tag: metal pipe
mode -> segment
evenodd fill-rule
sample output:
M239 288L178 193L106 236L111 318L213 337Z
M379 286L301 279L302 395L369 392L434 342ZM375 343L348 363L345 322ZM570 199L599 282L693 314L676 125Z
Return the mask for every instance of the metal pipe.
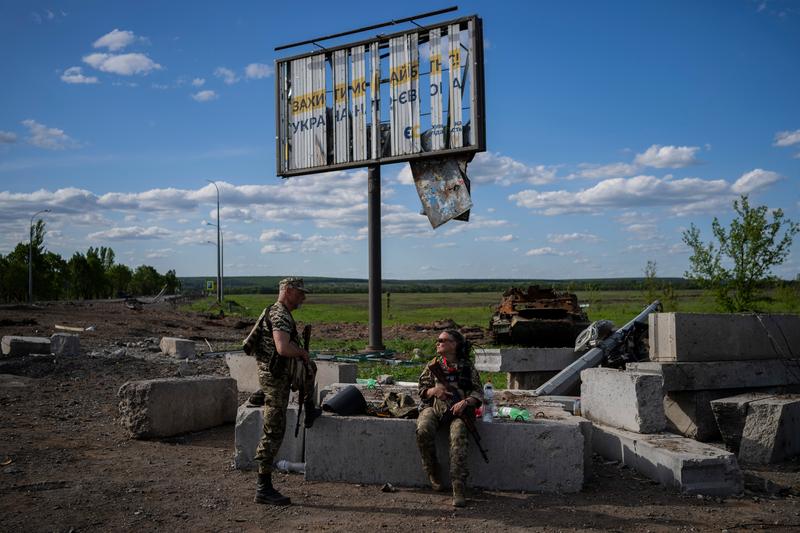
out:
M316 41L319 41L331 39L384 27L411 21L450 12L457 10L459 6L452 6L447 8L420 14L410 17L390 21L360 28L339 33L298 42L279 46L273 49L277 51L307 44L316 44Z
M205 180L215 186L217 194L217 225L216 223L217 231L217 302L221 304L223 297L221 270L221 266L222 260L221 261L220 228L221 223L220 218L220 208L219 189L216 183L211 180Z
M648 314L661 309L661 304L659 300L655 300L638 315L607 338L598 343L597 347L593 348L534 391L535 396L562 395L578 384L580 377L580 372L585 369L592 368L600 364L610 351L622 343L628 331L632 329L636 323L648 324Z
M370 165L368 169L368 226L369 260L369 341L367 351L383 351L385 348L382 341L381 277L381 232L380 228L381 206L381 189L380 184L381 174L379 165Z
M32 249L33 227L33 219L38 215L47 212L51 212L51 209L45 209L37 212L32 215L30 220L29 229L29 246L28 269L28 302L31 306L33 303L33 293L32 270Z

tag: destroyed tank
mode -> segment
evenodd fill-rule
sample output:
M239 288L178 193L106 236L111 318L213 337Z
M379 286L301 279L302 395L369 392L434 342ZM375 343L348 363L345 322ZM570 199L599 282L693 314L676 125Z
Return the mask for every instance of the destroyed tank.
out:
M542 347L558 347L573 346L576 338L590 323L586 314L579 305L575 294L543 288L533 284L525 290L515 287L511 287L503 293L503 297L491 319L489 326L496 344L509 344Z

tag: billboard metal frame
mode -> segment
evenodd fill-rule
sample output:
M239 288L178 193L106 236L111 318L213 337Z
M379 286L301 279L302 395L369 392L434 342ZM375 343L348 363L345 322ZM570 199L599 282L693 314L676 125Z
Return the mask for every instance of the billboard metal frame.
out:
M333 47L323 49L275 60L275 80L276 174L284 178L317 173L411 161L421 159L461 156L469 158L476 153L486 151L485 112L485 93L483 59L483 36L482 21L476 14L416 28L375 37ZM454 24L459 24L459 31L471 27L471 51L467 65L470 70L469 93L471 144L457 148L446 148L398 155L376 156L384 148L379 145L376 151L375 140L381 142L380 110L372 104L371 136L365 140L373 146L369 158L336 163L337 155L326 146L324 150L325 164L317 164L300 168L290 168L288 155L289 131L288 119L291 103L287 74L291 62L299 60L318 61L315 67L319 68L318 57L324 55L324 68L329 68L336 75L335 55L341 57L342 52L348 53L354 49L371 52L371 64L369 80L366 85L372 90L375 83L374 66L380 67L380 59L386 57L383 53L389 49L391 40L415 34L420 43L427 42L431 30L451 28ZM326 87L323 101L326 117L328 108L336 112L336 82L329 92ZM333 129L332 120L326 120L325 129L326 136L330 136ZM389 78L380 78L379 86L390 82ZM353 87L348 84L347 89L349 95ZM354 142L351 134L348 142ZM376 123L374 113L378 114ZM380 57L375 57L376 50ZM313 105L318 106L318 99Z

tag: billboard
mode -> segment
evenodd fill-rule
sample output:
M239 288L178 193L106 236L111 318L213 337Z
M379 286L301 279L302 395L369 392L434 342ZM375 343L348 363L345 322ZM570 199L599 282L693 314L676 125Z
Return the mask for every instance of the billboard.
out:
M277 175L285 177L351 168L457 155L469 158L476 152L485 151L485 124L482 21L478 16L470 16L296 56L276 60L276 145Z

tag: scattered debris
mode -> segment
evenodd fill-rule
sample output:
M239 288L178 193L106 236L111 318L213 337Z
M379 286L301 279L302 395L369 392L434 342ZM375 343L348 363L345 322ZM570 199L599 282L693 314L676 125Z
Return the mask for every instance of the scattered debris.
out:
M393 493L397 492L397 490L392 484L387 482L382 486L381 491L387 493Z

